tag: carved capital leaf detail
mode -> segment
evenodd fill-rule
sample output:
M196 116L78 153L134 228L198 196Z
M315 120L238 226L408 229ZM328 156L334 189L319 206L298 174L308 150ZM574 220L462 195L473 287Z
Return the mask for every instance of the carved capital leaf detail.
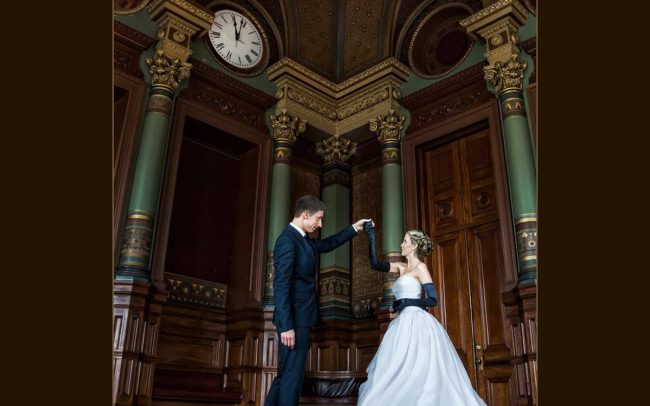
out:
M172 59L166 56L164 50L158 49L154 57L152 58L146 58L146 62L149 67L149 71L152 76L152 85L154 86L159 85L169 87L176 90L182 80L189 78L192 65L190 63L182 62L177 58Z
M292 144L296 139L298 134L303 133L306 129L307 121L299 118L300 117L292 117L288 114L286 109L282 109L279 115L270 115L273 131L273 136L276 141L284 141Z
M498 94L499 94L505 91L514 89L521 90L524 76L524 72L528 65L526 62L519 62L514 54L510 59L504 62L497 61L491 66L486 66L484 69L484 78L494 85Z
M369 125L369 130L378 134L378 140L382 143L393 141L400 141L400 132L403 127L403 124L405 120L404 116L397 115L394 110L390 110L389 114L383 117L381 115L376 118L378 119L371 119Z

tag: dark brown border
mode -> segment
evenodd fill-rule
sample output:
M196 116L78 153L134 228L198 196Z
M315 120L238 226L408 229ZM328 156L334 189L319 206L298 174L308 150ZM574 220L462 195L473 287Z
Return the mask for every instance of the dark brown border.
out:
M5 44L8 68L3 91L7 101L3 110L3 156L2 163L4 216L3 227L5 238L2 270L4 286L3 305L4 370L8 372L3 386L2 403L14 405L24 404L45 405L58 402L70 405L111 404L111 357L112 337L111 316L112 252L111 248L112 140L112 32L111 2L97 2L72 12L58 3L6 3L3 14L8 17L4 23L6 33L13 33L15 39Z

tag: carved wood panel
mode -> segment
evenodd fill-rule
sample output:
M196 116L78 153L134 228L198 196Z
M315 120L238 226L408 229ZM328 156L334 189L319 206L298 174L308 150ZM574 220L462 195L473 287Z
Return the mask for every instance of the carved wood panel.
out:
M497 198L494 179L494 174L491 150L489 130L484 130L459 140L458 144L460 161L464 180L463 206L466 210L466 222L471 223L493 220L498 217L497 204Z

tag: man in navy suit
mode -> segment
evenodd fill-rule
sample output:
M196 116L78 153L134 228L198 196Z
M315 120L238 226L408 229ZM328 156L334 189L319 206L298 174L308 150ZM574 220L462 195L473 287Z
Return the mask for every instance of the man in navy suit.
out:
M317 290L315 279L319 259L318 254L332 251L357 235L363 228L363 224L371 219L362 219L331 236L322 240L309 238L307 233L311 233L322 227L325 205L321 200L312 195L304 195L297 200L293 219L276 241L273 252L275 273L273 284L275 301L274 322L280 338L280 355L277 375L272 383L264 406L293 406L298 404L304 378L305 363L310 343L310 328L316 324L318 307Z

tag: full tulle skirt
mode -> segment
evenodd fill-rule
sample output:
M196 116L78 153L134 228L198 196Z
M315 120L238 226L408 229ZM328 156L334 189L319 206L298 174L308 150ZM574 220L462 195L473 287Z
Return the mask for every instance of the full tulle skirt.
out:
M428 312L418 307L412 306L405 308L390 324L374 357L367 368L368 380L360 386L358 405L369 406L463 406L486 405L473 388L466 371L444 327Z

